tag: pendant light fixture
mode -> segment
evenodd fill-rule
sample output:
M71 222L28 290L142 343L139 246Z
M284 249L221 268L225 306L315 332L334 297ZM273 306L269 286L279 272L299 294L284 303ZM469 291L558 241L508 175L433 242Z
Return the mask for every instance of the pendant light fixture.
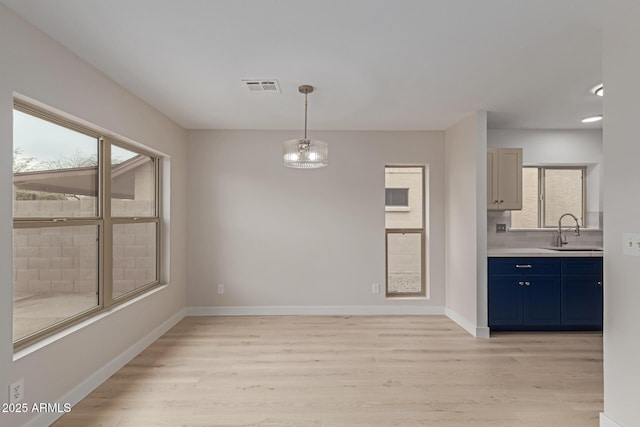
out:
M307 85L300 85L299 92L305 94L305 111L304 134L304 138L285 141L283 144L283 159L285 167L306 169L313 168L320 168L328 165L328 144L322 141L309 139L307 137L307 95L314 90L313 86Z

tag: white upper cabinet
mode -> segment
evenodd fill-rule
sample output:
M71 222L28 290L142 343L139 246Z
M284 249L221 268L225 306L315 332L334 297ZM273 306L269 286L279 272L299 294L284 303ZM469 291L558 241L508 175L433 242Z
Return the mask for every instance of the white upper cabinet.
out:
M522 210L522 148L495 148L487 147L487 204L488 210Z

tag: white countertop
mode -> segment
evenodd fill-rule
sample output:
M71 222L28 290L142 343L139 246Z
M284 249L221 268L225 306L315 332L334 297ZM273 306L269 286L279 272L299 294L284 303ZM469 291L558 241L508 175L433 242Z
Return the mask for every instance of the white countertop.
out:
M559 251L555 250L542 248L489 248L487 251L487 257L603 257L603 251L566 250Z

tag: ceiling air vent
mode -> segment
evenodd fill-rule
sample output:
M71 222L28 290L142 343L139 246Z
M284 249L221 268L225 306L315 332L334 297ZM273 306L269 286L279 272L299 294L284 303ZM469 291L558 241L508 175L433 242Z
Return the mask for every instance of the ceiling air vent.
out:
M273 79L270 80L265 79L261 80L242 80L242 81L250 92L254 93L277 94L281 94L281 90L277 81Z

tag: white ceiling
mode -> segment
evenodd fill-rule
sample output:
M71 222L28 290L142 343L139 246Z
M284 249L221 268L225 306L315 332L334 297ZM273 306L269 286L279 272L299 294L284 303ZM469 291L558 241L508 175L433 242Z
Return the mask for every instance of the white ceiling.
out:
M187 129L300 129L303 124L303 96L296 89L301 84L312 84L317 90L309 96L309 129L358 130L443 130L475 110L488 110L490 128L531 128L566 129L598 128L601 124L581 125L580 118L602 112L602 100L587 91L601 81L601 0L151 0L0 0L15 12ZM242 79L277 79L282 87L282 95L256 95L243 88Z

